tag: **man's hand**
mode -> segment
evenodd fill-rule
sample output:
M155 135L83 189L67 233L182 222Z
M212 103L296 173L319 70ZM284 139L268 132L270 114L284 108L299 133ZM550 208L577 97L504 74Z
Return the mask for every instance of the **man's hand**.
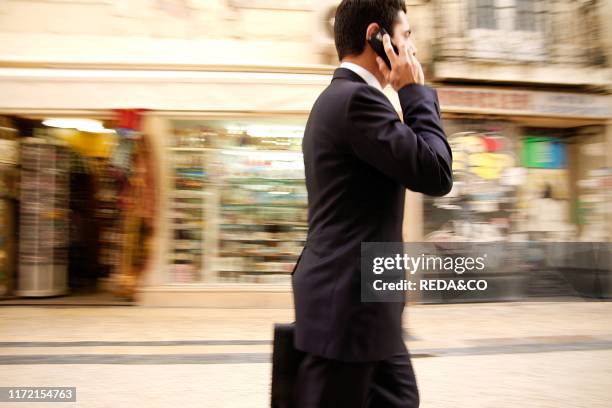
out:
M381 58L377 56L377 61L381 72L396 92L405 86L414 83L424 85L424 76L421 64L416 58L414 50L408 47L405 41L396 44L400 55L394 53L390 37L387 33L383 38L383 42L386 53L391 63L392 69L390 70Z

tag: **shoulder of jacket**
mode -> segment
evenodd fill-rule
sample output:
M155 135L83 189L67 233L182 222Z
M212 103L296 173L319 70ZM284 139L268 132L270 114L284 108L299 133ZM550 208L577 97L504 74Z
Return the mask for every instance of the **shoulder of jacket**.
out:
M332 88L340 91L345 92L350 95L354 94L356 92L362 91L367 92L371 86L365 83L361 82L345 80L337 80L332 82Z
M357 84L361 86L353 88L348 101L349 106L355 103L362 106L367 105L374 107L378 105L379 107L383 106L391 111L395 112L395 110L389 99L382 91L367 84Z
M348 107L355 96L367 94L376 89L365 83L345 80L341 80L339 81L333 81L324 91L317 100L318 103L327 103L332 102L336 105L340 105Z

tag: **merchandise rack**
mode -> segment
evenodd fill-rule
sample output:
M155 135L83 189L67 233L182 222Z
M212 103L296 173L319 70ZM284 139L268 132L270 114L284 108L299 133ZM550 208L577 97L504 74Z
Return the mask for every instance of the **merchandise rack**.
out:
M201 281L204 273L206 249L206 232L207 228L206 209L209 194L206 190L207 181L206 166L206 149L198 148L173 148L169 147L173 177L169 219L171 235L170 252L170 267L171 279L173 283L188 283Z
M302 152L283 149L272 150L260 145L251 144L246 134L229 134L222 129L198 128L176 129L175 145L167 147L173 179L169 195L169 219L171 234L169 249L170 278L173 283L207 282L272 283L287 282L305 242L307 231L307 204Z
M254 158L243 150L226 150L224 156L232 158L225 163L226 173L221 185L219 252L218 272L220 280L234 282L249 282L266 283L287 281L305 242L307 229L307 208L305 183L303 169L302 156L296 152L276 151L255 150L251 152ZM289 166L278 165L281 161ZM240 153L233 157L231 153Z
M22 140L21 195L19 256L20 276L17 295L34 297L62 295L68 292L67 281L67 256L69 231L68 208L68 158L66 148L58 141L35 137Z

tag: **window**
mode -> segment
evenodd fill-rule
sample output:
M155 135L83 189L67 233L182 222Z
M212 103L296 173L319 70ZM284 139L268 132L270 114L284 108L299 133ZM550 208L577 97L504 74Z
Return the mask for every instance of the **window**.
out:
M544 37L542 30L542 23L545 17L542 0L469 0L468 6L469 26L467 37L470 41L468 55L473 58L521 61L543 61L546 57Z
M520 31L536 31L536 19L535 0L516 0L515 29L515 30Z
M307 234L307 195L301 146L306 118L238 118L215 120L196 120L178 119L172 122L175 134L170 138L167 149L172 178L169 187L167 220L170 232L167 280L172 283L230 282L245 283L290 283L292 270L303 248Z
M490 29L497 29L497 21L495 13L495 0L473 0L472 4L474 8L473 12L473 16L471 20L471 28L475 29L479 28Z
M537 31L538 11L537 0L470 0L470 29L488 29L510 31Z

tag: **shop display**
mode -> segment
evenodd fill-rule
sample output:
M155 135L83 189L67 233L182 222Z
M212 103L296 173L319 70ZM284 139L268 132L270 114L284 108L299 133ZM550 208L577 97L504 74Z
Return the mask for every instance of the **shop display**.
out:
M199 147L181 147L172 150L172 163L173 183L171 197L170 219L171 239L170 250L171 280L175 283L183 283L196 282L202 279L205 252L206 210L207 191L206 154L205 149ZM201 138L180 140L183 145L188 140L192 140L195 146L199 146Z
M226 164L227 173L223 180L221 199L220 254L219 275L223 280L264 282L287 280L287 275L291 272L305 241L307 228L306 211L306 192L300 154L293 154L257 151L247 155L241 154L235 155L230 151L225 153L229 158Z
M571 218L570 182L569 171L567 167L567 141L558 136L553 136L556 132L552 130L551 135L546 135L544 129L532 131L537 135L532 135L529 129L521 139L521 161L527 172L526 183L520 186L518 193L516 229L524 233L527 238L534 241L548 241L555 242L573 240L576 236L576 229Z
M95 214L97 220L100 233L99 240L100 245L98 256L98 262L100 265L100 277L108 277L118 266L120 261L121 247L121 213L117 197L119 193L118 183L114 176L113 169L107 159L99 159L92 161L92 169L96 175L97 183Z
M540 248L548 248L543 242L554 243L548 247L556 251L555 256L572 259L576 246L558 244L564 242L606 242L608 232L605 227L610 211L610 171L606 166L604 129L596 127L565 130L542 128L518 128L503 122L467 120L450 120L445 123L453 153L454 187L449 195L437 198L426 197L424 208L425 238L431 242L450 241L528 242L528 247L519 248L513 256L525 263L520 267L512 269L505 263L501 265L487 265L487 274L493 299L501 300L516 296L574 296L579 293L601 294L601 289L586 289L601 272L579 267L571 271L564 265L549 262L550 254ZM608 279L606 274L596 279Z
M449 135L448 140L453 150L454 187L449 195L439 198L426 198L425 215L427 240L434 241L446 240L465 241L520 241L533 240L564 241L576 238L577 232L571 220L570 185L567 163L567 135L548 129L523 129L521 136L515 136L517 130L502 122L448 121L446 126L452 130L463 130Z
M50 119L42 121L47 133L52 137L65 143L69 151L69 187L70 191L69 208L70 225L68 259L68 283L71 290L81 294L95 292L101 289L108 289L104 282L119 265L121 252L121 227L122 223L120 206L121 168L114 167L110 160L116 158L112 155L118 146L118 134L105 126L103 122L90 119Z
M152 240L156 227L157 203L155 159L148 135L137 130L123 129L116 131L119 135L118 144L111 158L111 172L114 179L114 186L119 193L116 197L119 222L114 225L114 230L119 232L116 243L116 263L112 269L108 280L114 294L128 300L134 300L143 273L149 268L152 257Z
M213 280L221 282L248 282L267 283L288 282L290 274L305 242L307 230L307 203L301 143L303 127L291 125L269 125L250 123L237 125L211 121L195 125L177 121L173 143L168 149L171 154L173 179L170 220L172 227L170 274L172 282L181 283Z
M463 131L449 134L448 141L453 151L454 184L452 191L444 197L438 198L426 197L424 211L426 240L434 242L439 241L502 241L510 239L518 186L524 182L526 173L520 166L513 141L504 134L508 132L503 124L455 124L451 122L449 128L453 129L474 127L475 131Z
M60 227L57 223L49 226L51 233L64 240L62 264L68 264L68 285L70 289L83 293L101 289L127 300L134 300L143 272L149 269L152 251L151 242L155 228L157 196L156 187L156 163L148 135L131 128L140 124L140 111L117 111L116 129L112 130L99 121L99 125L85 130L75 126L76 120L44 120L43 125L52 127L39 131L48 136L48 145L66 144L61 160L68 173L64 186L70 193L65 208L67 228ZM49 191L37 182L44 177L37 174L34 178L35 183L24 176L22 194L22 213L27 212L34 196L49 196ZM24 164L28 161L29 148L23 155ZM36 236L38 230L27 230ZM23 258L28 259L24 248ZM24 175L27 169L24 165Z
M517 207L518 211L516 228L525 233L530 240L559 242L573 239L576 235L575 227L571 221L570 201L569 196L569 173L567 169L547 168L528 168L527 173L527 182L519 188Z
M63 294L68 290L66 272L69 230L68 207L68 166L69 162L66 148L56 140L38 137L24 139L21 146L22 155L19 260L20 274L18 294L22 296L50 296Z

